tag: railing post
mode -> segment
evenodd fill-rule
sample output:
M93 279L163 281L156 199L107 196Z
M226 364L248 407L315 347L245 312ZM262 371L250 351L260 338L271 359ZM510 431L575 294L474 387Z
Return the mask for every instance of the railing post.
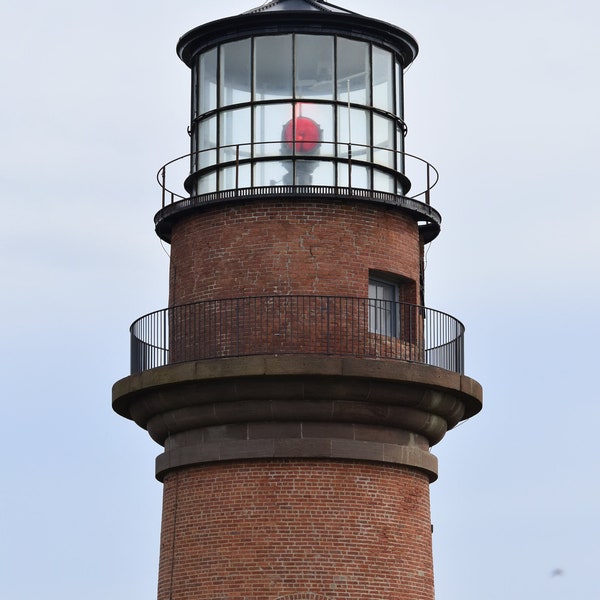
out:
M239 143L236 147L236 172L235 185L235 189L238 190L239 188L239 162L240 146Z
M329 295L326 299L326 305L327 327L327 355L331 354L330 353L330 299Z
M163 166L161 170L161 174L162 184L161 186L162 190L162 208L166 207L165 206L165 190L166 192L165 185L165 181L166 175L165 170L166 172L166 166Z
M430 168L431 166L428 162L426 171L427 175L426 180L427 178L426 191L426 204L430 206Z
M351 190L352 186L352 171L351 167L352 159L352 148L350 142L348 145L348 189Z
M169 309L163 310L162 339L162 344L165 349L164 355L165 364L168 364L169 352L168 327L168 320L169 316L168 313ZM157 346L159 345L157 339Z
M135 358L136 354L136 348L135 337L133 332L130 328L130 371L132 374L140 372L138 368L136 368L136 362Z
M240 300L238 297L236 300L235 319L236 317L236 356L240 356L240 319L242 318L240 315Z
M457 347L457 360L456 371L461 374L465 373L464 372L464 331L461 331L460 335L456 337Z

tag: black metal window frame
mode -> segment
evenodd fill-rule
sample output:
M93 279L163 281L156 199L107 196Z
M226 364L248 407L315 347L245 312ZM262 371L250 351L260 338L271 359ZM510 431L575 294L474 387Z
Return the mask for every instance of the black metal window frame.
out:
M207 47L193 58L192 70L191 124L189 131L192 138L192 175L186 187L191 188L192 182L215 172L214 191L222 191L218 174L224 168L246 164L254 165L258 162L284 158L292 160L294 182L296 178L296 161L304 158L294 152L288 156L273 155L259 157L255 155L256 119L254 107L289 103L293 106L300 102L308 104L319 104L333 107L333 121L334 139L322 142L335 144L335 156L314 156L318 162L334 162L332 186L341 186L339 164L346 165L351 161L354 165L367 167L368 182L367 189L375 189L375 172L391 175L394 183L393 193L397 193L404 181L393 176L403 170L402 159L406 129L402 114L395 114L377 107L373 106L373 46L391 54L391 85L393 109L402 112L403 104L403 81L396 81L404 76L400 57L388 47L345 35L327 33L321 35L333 39L333 99L302 98L296 97L296 40L298 35L307 35L302 33L288 33L292 42L292 93L289 99L257 100L255 74L255 40L260 37L270 37L263 34L247 35L234 40L229 39L226 43L250 40L251 55L249 59L251 72L250 79L252 88L249 101L225 105L222 96L222 63L221 58L223 43ZM369 76L369 98L366 104L340 100L337 83L338 49L340 39L366 43L368 50ZM249 157L234 161L221 161L219 154L222 144L221 115L228 111L239 110L250 106ZM342 155L341 148L345 145L352 146L352 139L346 144L337 143L340 134L339 109L363 110L368 112L368 147L372 148L368 160L362 160ZM199 101L202 90L201 56L216 49L217 70L216 77L217 107L203 113L199 113ZM393 131L401 133L390 140L391 148L380 148L393 154L393 166L389 167L373 162L373 151L378 149L374 141L374 115L379 115L393 124ZM198 152L208 149L201 147L200 133L200 123L206 122L212 117L216 118L215 149L217 159L216 163L199 170L194 159ZM255 168L250 168L250 187L257 185L255 178ZM227 185L222 189L231 189Z

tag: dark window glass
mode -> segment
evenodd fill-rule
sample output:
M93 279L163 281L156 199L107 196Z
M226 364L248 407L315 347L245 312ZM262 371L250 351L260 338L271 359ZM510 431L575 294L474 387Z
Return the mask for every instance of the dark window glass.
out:
M396 284L373 278L369 279L369 332L389 336L397 336L397 316L398 306L397 299L398 293Z

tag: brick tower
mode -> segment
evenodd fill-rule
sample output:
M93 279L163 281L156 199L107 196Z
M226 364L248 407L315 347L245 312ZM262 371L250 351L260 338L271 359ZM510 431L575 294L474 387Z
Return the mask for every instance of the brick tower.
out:
M163 205L154 219L158 236L171 245L169 307L138 319L131 327L132 374L113 386L113 408L142 427L165 449L156 460L156 476L164 485L158 600L326 599L339 600L432 600L434 596L429 485L437 476L437 459L429 451L457 423L481 410L481 386L463 374L463 325L451 316L423 306L423 247L439 234L441 216L430 204L430 191L438 177L434 167L404 151L403 72L417 55L417 42L406 31L318 0L274 0L241 15L198 26L180 38L177 52L192 74L191 153L159 170ZM186 178L177 192L177 165L185 164Z

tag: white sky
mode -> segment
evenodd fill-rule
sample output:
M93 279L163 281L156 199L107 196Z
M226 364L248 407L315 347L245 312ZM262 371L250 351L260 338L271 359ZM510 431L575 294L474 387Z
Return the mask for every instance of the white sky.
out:
M594 377L598 373L600 208L596 181L600 156L599 5L591 0L509 0L494 3L471 0L338 0L341 6L397 24L417 37L422 51L406 77L407 150L430 160L442 174L431 203L444 215L443 231L428 253L426 304L459 317L467 327L467 373L485 385L485 411L450 434L434 451L440 460L440 479L432 487L437 599L470 600L599 600L600 487L597 434L600 400ZM259 0L221 2L140 0L34 1L3 0L0 4L0 67L2 94L0 162L0 195L4 220L0 258L5 288L1 296L3 479L0 489L0 596L14 600L106 600L145 600L156 597L162 486L154 480L153 460L160 450L143 431L110 411L110 385L128 373L128 326L136 317L166 305L168 260L153 231L152 218L161 201L154 176L160 165L187 151L189 72L173 52L178 36L201 23L242 12L259 4ZM565 575L550 577L558 567Z

